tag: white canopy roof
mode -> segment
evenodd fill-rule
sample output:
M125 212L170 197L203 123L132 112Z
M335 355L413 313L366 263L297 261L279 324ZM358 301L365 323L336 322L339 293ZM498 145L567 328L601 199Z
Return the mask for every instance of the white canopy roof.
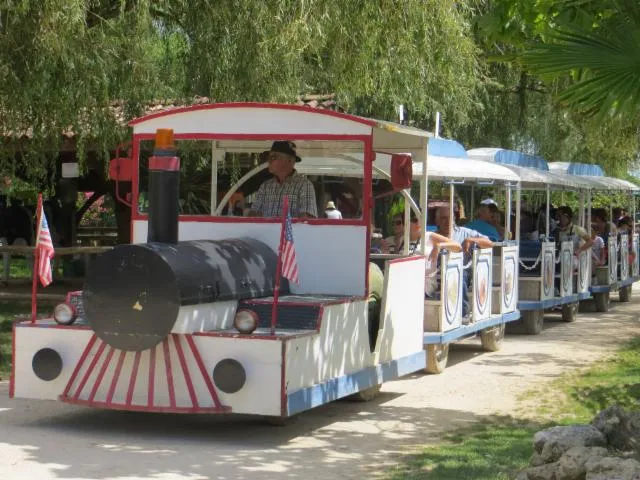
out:
M549 187L555 189L566 189L570 188L587 189L595 188L595 184L584 178L566 174L562 172L553 172L548 170L547 162L542 158L529 155L519 152L496 148L478 148L469 150L467 152L470 158L490 164L501 164L505 168L517 173L522 183L522 187L535 189Z
M550 170L555 173L561 172L565 175L587 180L593 184L593 189L598 190L611 190L634 191L640 191L638 186L626 180L600 175L602 169L594 165L584 165L586 167L593 167L595 168L576 169L571 167L583 165L567 162L551 162L549 165ZM598 175L586 175L582 173L569 173L573 171L577 172L581 170L585 173L598 173Z
M516 173L501 165L495 164L490 164L472 159L456 158L428 155L427 170L429 180L483 182L495 181L500 182L519 182L520 178ZM326 175L360 177L363 173L362 163L364 154L356 153L349 153L341 156L327 157L303 157L303 161L297 164L296 168L299 172L309 175ZM377 153L373 173L374 178L386 178L390 173L391 155ZM413 175L415 179L422 175L423 163L413 161Z

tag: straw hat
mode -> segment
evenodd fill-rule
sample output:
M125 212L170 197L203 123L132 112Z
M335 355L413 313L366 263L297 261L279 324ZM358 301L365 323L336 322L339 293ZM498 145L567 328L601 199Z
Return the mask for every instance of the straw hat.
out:
M326 206L326 210L335 209L336 209L335 204L333 201L328 201Z

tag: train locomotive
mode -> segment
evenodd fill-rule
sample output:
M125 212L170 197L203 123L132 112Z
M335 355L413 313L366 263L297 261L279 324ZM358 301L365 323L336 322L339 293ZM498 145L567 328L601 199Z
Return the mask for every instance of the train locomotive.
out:
M425 367L425 354L422 344L422 315L401 319L408 307L422 312L422 283L401 287L399 278L424 278L424 256L387 264L384 280L381 271L371 264L375 278L367 280L371 287L364 295L292 294L287 280L280 282L276 322L272 322L278 249L250 233L230 238L179 240L178 198L180 161L173 147L172 131L158 133L154 155L149 162L149 202L147 242L116 246L96 259L81 291L70 294L66 302L55 308L54 317L14 324L14 359L10 390L11 397L59 400L66 403L106 409L180 413L236 413L286 417L348 395L366 401L376 395L382 383ZM382 291L395 278L396 298L409 291L411 300L384 301ZM378 289L375 299L370 290Z

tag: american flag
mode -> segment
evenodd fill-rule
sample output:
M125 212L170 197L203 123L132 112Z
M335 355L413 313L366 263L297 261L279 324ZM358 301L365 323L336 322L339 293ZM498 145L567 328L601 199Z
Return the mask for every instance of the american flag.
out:
M296 284L299 284L298 269L292 231L292 220L289 208L288 207L288 202L285 201L284 207L286 210L285 222L284 229L285 227L284 243L281 249L282 255L282 274L283 276Z
M41 202L39 212L40 222L36 239L36 249L38 261L38 273L42 286L45 287L52 283L52 276L51 261L55 254L51 236L46 217Z

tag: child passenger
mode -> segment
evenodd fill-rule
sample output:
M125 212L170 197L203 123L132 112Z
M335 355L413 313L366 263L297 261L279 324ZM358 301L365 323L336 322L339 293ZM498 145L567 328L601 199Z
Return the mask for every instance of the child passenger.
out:
M606 257L605 252L605 245L604 240L599 234L599 229L596 224L592 224L591 237L593 241L592 248L592 257L593 267L605 265L605 261Z

